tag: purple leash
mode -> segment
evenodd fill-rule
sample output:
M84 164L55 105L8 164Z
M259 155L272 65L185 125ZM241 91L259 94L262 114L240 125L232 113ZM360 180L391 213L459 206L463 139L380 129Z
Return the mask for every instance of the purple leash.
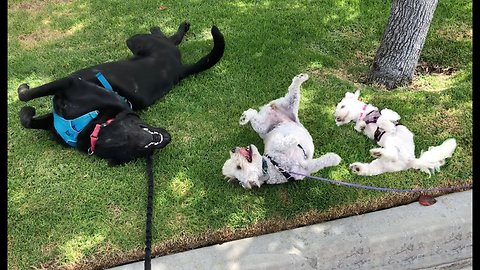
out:
M320 177L313 176L295 172L291 172L289 173L299 175L313 179L327 182L335 184L339 184L354 187L373 190L391 192L421 192L444 191L448 191L460 189L472 188L472 184L470 185L461 186L445 188L418 189L400 189L392 188L378 187L363 185L352 183L340 181L332 180Z

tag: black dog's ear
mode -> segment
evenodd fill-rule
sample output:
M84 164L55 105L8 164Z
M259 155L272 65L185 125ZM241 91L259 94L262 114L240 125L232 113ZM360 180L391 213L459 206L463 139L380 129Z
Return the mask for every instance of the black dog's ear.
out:
M127 46L130 50L135 56L144 56L148 55L151 51L152 47L152 37L149 37L149 35L140 34L130 37L126 42Z

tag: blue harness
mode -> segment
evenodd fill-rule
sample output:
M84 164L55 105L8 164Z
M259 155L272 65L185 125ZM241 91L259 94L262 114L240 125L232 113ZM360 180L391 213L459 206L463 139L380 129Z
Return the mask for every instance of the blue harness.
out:
M78 134L94 119L98 116L99 112L97 110L89 112L85 114L74 119L66 119L57 114L53 108L54 126L57 132L62 138L66 143L73 147L76 146ZM98 79L107 91L113 91L112 87L101 72L98 72L96 75L97 79ZM126 99L122 97L128 104L132 107L130 102Z

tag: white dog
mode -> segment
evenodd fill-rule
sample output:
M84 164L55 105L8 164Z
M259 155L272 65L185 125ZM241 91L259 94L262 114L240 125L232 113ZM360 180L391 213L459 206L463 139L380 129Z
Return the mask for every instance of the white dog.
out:
M224 164L222 170L223 175L230 180L237 180L244 188L249 189L255 186L259 187L263 184L278 184L293 180L302 180L303 176L288 173L295 172L305 174L310 174L326 167L338 165L341 159L336 153L327 153L319 158L313 159L314 147L312 137L300 122L298 116L301 84L308 79L308 74L300 74L294 77L285 97L274 100L260 108L259 112L253 109L245 110L240 119L240 125L244 125L250 122L252 127L264 141L265 147L263 157L254 144L244 147L235 147L230 152L230 157Z
M451 157L456 147L456 140L452 138L445 140L441 145L429 148L426 152L422 152L419 158L415 157L414 135L408 128L399 123L400 117L397 113L389 109L380 110L371 104L367 104L359 100L360 91L356 91L355 93L347 92L342 100L337 104L335 112L335 118L337 126L343 125L352 121L355 122L355 129L359 132L363 133L371 139L375 140L380 147L371 149L370 154L377 159L369 163L364 163L356 162L350 165L351 171L357 174L367 176L376 175L387 172L395 172L414 168L429 174L439 171L441 166L445 163L445 159Z

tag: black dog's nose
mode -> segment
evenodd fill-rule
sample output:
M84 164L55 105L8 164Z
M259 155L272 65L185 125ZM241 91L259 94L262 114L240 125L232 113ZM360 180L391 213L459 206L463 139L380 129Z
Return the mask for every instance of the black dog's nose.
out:
M236 149L235 147L230 150L232 151L230 152L235 153Z
M153 141L158 142L164 141L163 140L164 138L162 134L158 133L154 133L153 135L152 133Z

